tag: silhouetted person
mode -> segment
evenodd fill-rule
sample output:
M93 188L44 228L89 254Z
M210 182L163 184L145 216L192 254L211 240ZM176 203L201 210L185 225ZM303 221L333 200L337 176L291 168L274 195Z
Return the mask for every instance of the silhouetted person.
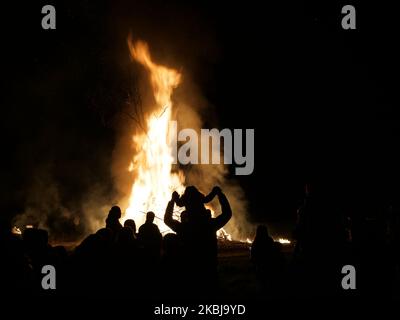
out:
M127 219L124 223L124 227L127 227L131 229L135 238L136 238L136 224L134 220L132 219Z
M35 285L35 289L38 293L47 294L51 292L44 292L41 287L41 283L40 281L42 277L41 270L44 265L52 265L57 267L58 260L56 253L48 242L48 233L45 229L31 228L26 228L23 233L23 241L26 255L27 255L33 268Z
M356 268L357 272L357 289L365 296L385 297L391 294L393 279L396 279L394 259L392 258L393 252L390 252L391 248L389 244L388 228L384 214L384 208L370 206L366 205L362 210L366 216L359 223L359 237L356 244L355 249L357 260Z
M184 289L184 283L189 281L184 275L184 272L181 270L185 267L182 263L182 245L178 235L173 233L167 233L163 238L163 254L161 262L162 281L161 282L163 287L169 288L169 290L173 290L175 296L182 296L187 293Z
M301 270L298 276L300 286L307 290L312 295L318 291L322 294L335 295L342 293L341 287L337 285L341 280L340 271L344 264L349 264L347 260L347 242L348 238L346 230L347 220L341 206L341 190L332 186L328 183L323 183L318 185L314 184L311 190L310 185L306 185L304 202L298 211L298 218L295 237L297 241L296 242L294 261L298 270ZM318 268L312 267L318 264Z
M196 285L192 289L196 291L196 286L202 286L204 290L211 290L211 286L216 284L217 252L217 239L216 232L226 224L230 220L232 213L228 200L219 187L214 187L212 191L209 195L205 196L194 187L192 186L186 188L185 192L180 198L178 193L174 192L165 212L164 223L177 233L182 242L185 262L187 272L192 273L197 275L192 279ZM205 208L204 203L212 200L217 195L223 212L215 218L211 218L211 212ZM174 203L180 206L184 206L186 210L181 215L181 222L173 218Z
M257 265L255 266L261 266L265 265L268 261L268 255L272 251L274 240L269 235L267 227L263 225L259 225L257 228L255 237L251 247L251 257L252 261Z
M121 229L122 229L122 226L119 220L121 217L121 209L117 206L113 206L110 210L106 220L106 228L108 228L112 230L115 234Z
M162 240L162 236L158 227L154 222L155 214L151 211L147 213L145 222L139 229L138 235L138 239L140 243L143 247L146 255L148 259L155 263L160 259Z
M138 241L135 237L131 227L123 227L117 234L115 241L112 247L111 257L112 263L109 270L110 284L115 294L121 296L131 295L133 290L140 288L140 282L137 278L137 274L142 274L142 257L139 250Z
M215 233L225 225L229 221L232 216L232 212L228 200L219 187L214 187L212 191L209 195L205 196L201 193L193 186L188 186L181 198L177 192L173 192L172 197L166 209L164 220L165 224L178 233L182 233L182 228L184 223L205 224L210 226ZM211 201L216 196L218 196L222 211L221 214L214 218L211 217L211 212L204 207L204 204ZM181 213L181 223L173 218L173 211L175 203L180 206L184 206L186 210Z
M95 234L92 234L85 238L80 245L75 248L74 255L73 268L74 276L72 280L74 281L76 286L80 288L79 293L85 295L103 295L108 294L114 280L110 275L110 271L114 265L114 261L110 258L113 247L115 237L115 233L109 228L103 228L98 230Z
M280 293L282 285L283 275L285 268L285 260L281 250L282 246L279 242L275 242L270 236L267 227L263 225L257 227L256 235L251 247L251 259L255 266L258 279L264 289L266 289L268 294L272 294L276 295Z
M116 237L115 242L117 245L125 247L125 246L128 248L136 244L136 240L132 228L127 226L124 226L118 233Z
M24 251L24 243L20 236L11 233L11 225L6 221L1 221L5 217L0 215L0 257L1 261L0 266L0 292L2 298L6 296L11 297L20 297L32 293L33 284L33 270L28 258Z

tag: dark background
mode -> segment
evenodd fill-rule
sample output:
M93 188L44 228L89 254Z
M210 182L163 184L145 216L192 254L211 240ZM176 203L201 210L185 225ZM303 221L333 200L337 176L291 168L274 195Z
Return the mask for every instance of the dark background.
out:
M191 75L208 101L216 108L221 128L255 128L255 172L249 176L237 177L242 185L250 204L251 219L258 222L269 222L286 231L292 229L296 208L302 200L304 183L311 182L331 193L336 201L346 207L382 208L395 203L398 197L399 159L397 150L399 137L398 114L398 48L398 27L397 10L384 2L330 1L330 5L317 1L242 2L226 1L109 1L51 2L32 1L28 3L2 4L2 67L3 91L1 96L2 160L2 219L23 211L32 182L45 171L57 184L60 191L60 202L73 208L95 184L104 186L104 193L113 193L110 171L112 151L116 141L115 116L126 98L135 77L129 73L126 39L129 32L149 42L154 52L171 63L178 61ZM41 7L46 4L55 5L57 12L57 30L41 30ZM352 3L357 9L357 30L342 30L341 25L341 7Z

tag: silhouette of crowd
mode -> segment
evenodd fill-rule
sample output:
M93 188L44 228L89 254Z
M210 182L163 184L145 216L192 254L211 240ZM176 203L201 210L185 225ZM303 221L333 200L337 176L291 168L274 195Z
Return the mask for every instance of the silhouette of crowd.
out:
M70 253L62 246L53 247L49 244L47 231L36 228L26 228L20 237L11 233L9 228L5 228L1 234L1 254L5 263L1 264L2 288L12 294L37 294L82 295L96 297L136 296L140 298L153 297L161 297L166 291L162 288L168 288L169 294L172 290L176 296L213 295L217 281L217 231L229 221L232 215L228 200L219 187L214 187L210 194L204 196L195 186L188 186L182 196L174 192L165 212L164 222L176 233L167 233L163 237L158 227L154 222L155 216L154 212L147 212L145 223L136 230L136 222L131 219L126 220L123 226L120 222L121 210L118 206L111 207L105 222L105 227L87 237ZM41 271L44 265L52 265L56 268L57 289L54 293L42 289L41 282L43 275ZM204 205L216 197L220 200L222 213L214 218ZM175 204L183 209L179 221L172 216Z
M130 219L121 224L121 209L117 206L111 207L105 222L105 227L88 236L70 252L61 246L50 246L47 231L36 228L28 228L20 235L12 234L10 226L1 225L0 238L1 270L1 289L12 295L79 295L95 297L119 297L134 296L140 298L158 298L169 296L185 298L217 296L219 291L218 252L217 231L225 226L232 217L232 211L228 199L219 187L215 187L208 195L204 195L195 186L189 186L181 196L174 191L165 211L164 222L172 231L163 236L155 222L155 212L147 212L145 223L137 229L135 221ZM282 244L273 240L266 225L259 225L250 249L249 262L257 282L256 295L263 297L301 297L327 295L340 296L398 296L400 233L400 215L396 208L390 207L386 214L361 215L354 211L340 210L327 194L313 190L307 184L304 200L297 212L297 221L293 236L294 243L293 250L285 250ZM341 283L343 276L341 270L344 265L353 265L357 271L357 290L343 290ZM57 290L43 290L41 286L43 265L53 265L57 273ZM214 218L206 205L216 197L222 212ZM181 208L179 220L174 214L176 206Z
M259 226L251 249L251 256L263 294L268 296L293 297L312 297L327 296L355 298L362 297L399 297L399 282L400 268L399 259L400 211L392 206L387 210L383 204L374 205L372 199L367 205L347 206L342 204L336 193L328 188L321 187L317 188L307 183L305 187L305 195L302 203L298 209L296 226L293 233L294 247L289 257L282 254L282 246L270 237L266 226ZM355 290L344 289L342 281L346 273L342 273L342 268L349 265L353 266L355 271Z

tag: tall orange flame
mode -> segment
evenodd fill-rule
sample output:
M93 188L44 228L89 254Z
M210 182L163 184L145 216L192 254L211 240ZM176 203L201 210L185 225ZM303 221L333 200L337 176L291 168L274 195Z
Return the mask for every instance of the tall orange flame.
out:
M141 41L134 43L128 38L128 46L132 58L145 67L149 74L150 81L156 105L152 108L153 112L146 119L147 132L136 133L133 137L133 142L137 152L134 156L130 165L129 170L135 177L124 219L134 219L139 226L145 221L145 212L152 211L156 214L155 222L162 232L170 230L163 222L164 211L173 191L184 192L184 175L180 172L172 172L173 159L170 135L174 133L169 131L169 121L171 120L172 96L174 90L180 84L181 74L176 70L157 64L152 60L147 44Z
M145 220L145 213L152 210L156 216L155 222L163 233L170 230L163 222L165 209L173 191L183 194L185 178L181 171L176 173L172 172L173 158L172 153L173 149L171 135L176 134L170 131L169 124L172 113L172 96L174 89L178 87L181 81L181 75L177 70L157 64L152 60L147 43L140 41L133 43L129 37L128 46L132 58L146 68L149 74L152 89L156 104L153 109L153 113L148 116L146 120L147 132L136 133L133 137L133 142L137 152L134 156L128 170L134 174L135 178L132 188L127 209L123 220L134 219L137 225L141 225ZM221 228L217 234L222 239L231 240L231 235ZM208 205L206 207L211 210L213 217L215 211Z

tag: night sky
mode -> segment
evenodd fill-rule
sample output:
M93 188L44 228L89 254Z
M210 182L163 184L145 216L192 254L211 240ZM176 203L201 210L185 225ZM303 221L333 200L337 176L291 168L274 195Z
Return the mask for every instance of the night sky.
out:
M130 67L126 38L130 31L134 37L148 41L156 59L189 73L204 97L215 110L221 128L255 128L255 170L251 176L235 177L243 187L250 204L250 218L255 222L270 222L278 231L291 232L296 210L302 199L304 182L311 182L332 195L333 205L348 208L377 208L376 213L391 204L395 205L399 194L399 158L397 150L400 137L398 109L398 21L395 10L382 2L376 3L333 1L328 5L318 1L233 2L177 1L64 1L29 1L29 4L4 4L2 15L2 65L3 91L1 96L2 160L2 218L24 211L32 183L41 178L45 190L47 183L56 184L59 190L59 202L72 210L92 188L98 188L106 201L114 192L110 170L112 154L116 141L116 117L136 79ZM355 4L357 12L357 30L342 30L341 25L341 7L346 4ZM41 7L46 4L55 5L57 12L57 30L41 30Z

